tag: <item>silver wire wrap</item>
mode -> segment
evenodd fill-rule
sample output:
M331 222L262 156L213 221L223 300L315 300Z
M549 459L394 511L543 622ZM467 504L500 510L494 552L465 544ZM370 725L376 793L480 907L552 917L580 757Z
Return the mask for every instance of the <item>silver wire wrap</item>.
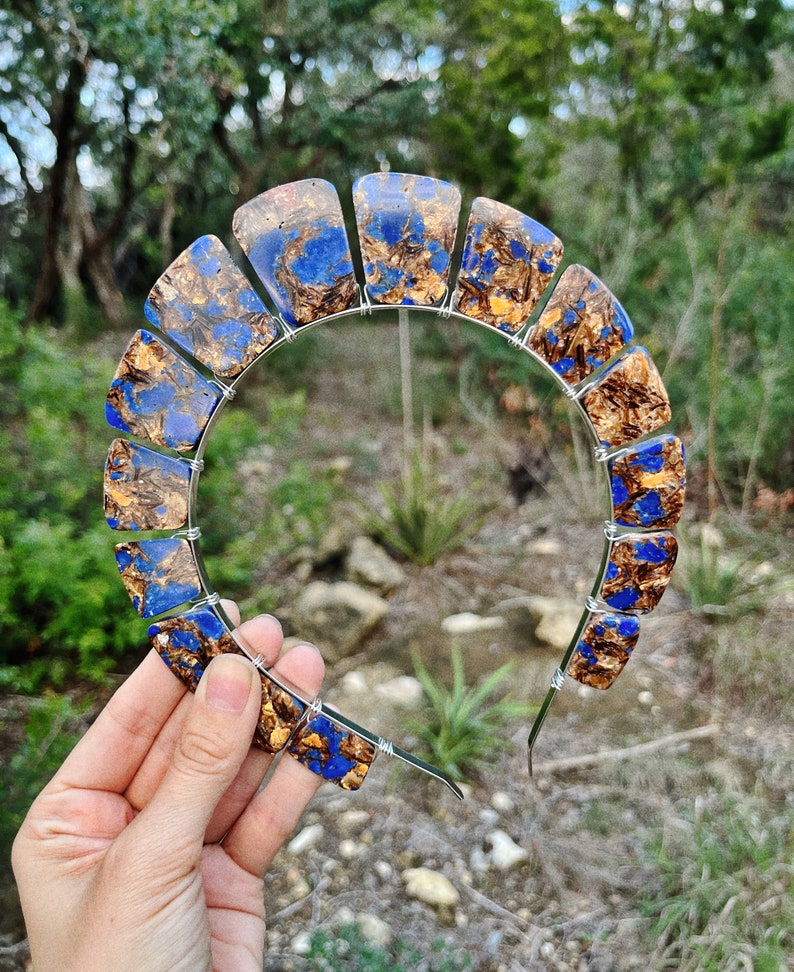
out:
M217 378L213 378L209 379L209 383L218 389L226 400L230 401L236 397L236 390L222 382Z
M552 688L558 691L563 688L565 677L565 673L558 667L553 674L550 683Z
M221 596L218 592L213 592L202 598L199 598L190 602L193 607L203 607L208 606L210 607L219 604Z
M203 459L189 458L183 456L179 456L179 459L183 462L193 471L199 473L204 469L205 464Z
M183 538L192 541L198 540L202 534L200 526L194 526L189 528L178 531L172 534L172 538Z
M388 756L394 756L394 750L393 743L389 740L382 737L379 737L377 741L377 747L380 752Z

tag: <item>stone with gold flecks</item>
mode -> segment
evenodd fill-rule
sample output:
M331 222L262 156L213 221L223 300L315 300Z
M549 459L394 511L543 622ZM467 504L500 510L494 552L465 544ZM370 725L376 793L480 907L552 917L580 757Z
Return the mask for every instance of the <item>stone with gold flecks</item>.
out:
M255 270L286 322L293 326L308 324L354 306L358 297L351 256L341 208L335 188L324 180L308 179L276 187L261 194L239 208L234 215L234 232Z
M558 375L569 384L576 384L603 365L633 337L633 326L622 306L598 278L582 265L571 265L563 271L527 340L527 346L547 362Z
M189 542L182 538L165 538L160 539L124 542L116 546L116 560L122 579L137 612L144 618L157 616L199 596L202 590L201 582Z
M291 743L288 752L313 772L347 790L356 790L361 786L377 752L374 744L333 721L327 715L320 713L299 729Z
M178 529L184 526L187 520L187 508L190 485L190 470L186 463L125 439L117 438L110 444L104 474L104 511L107 522L113 529L138 531Z
M613 609L618 611L646 613L654 609L666 590L678 552L678 543L671 532L663 532L620 537L612 542L599 596Z
M515 333L523 326L557 269L562 258L563 246L560 240L544 226L514 209L496 201L480 197L473 203L467 226L456 294L456 307L459 312L510 333Z
M368 295L375 303L394 304L435 305L441 301L446 291L452 250L455 238L461 199L459 190L450 184L430 177L387 172L364 176L353 185L353 197Z
M201 607L177 616L164 619L150 626L148 633L154 647L166 664L191 692L195 691L206 667L216 655L224 653L242 654L240 647L217 615L209 607ZM286 744L306 708L305 704L273 681L266 672L260 672L262 684L262 700L260 714L253 741L257 747L269 753L279 752Z
M624 668L639 638L639 619L632 615L628 615L594 612L586 623L566 672L581 683L597 689L608 689Z
M194 448L222 397L222 393L179 356L148 331L139 330L133 338L120 362L108 394L106 405L106 418L112 427L146 440L184 452Z
M582 404L595 429L600 442L607 447L618 446L651 432L668 422L672 416L669 400L660 375L648 351L641 347L635 347L620 358L586 389L581 398Z
M610 479L614 522L621 526L657 529L672 527L679 520L683 507L686 485L685 455L683 445L675 435L665 435L650 439L633 449L620 453L609 460L608 466Z
M208 235L198 239L179 256L160 277L150 292L145 308L147 318L174 342L219 376L230 377L238 375L272 344L278 333L275 321L219 239Z

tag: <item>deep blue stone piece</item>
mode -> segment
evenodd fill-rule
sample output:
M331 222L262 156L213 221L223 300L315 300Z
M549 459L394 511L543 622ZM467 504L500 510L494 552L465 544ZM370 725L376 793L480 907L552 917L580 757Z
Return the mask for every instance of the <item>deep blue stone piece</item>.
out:
M238 375L272 344L278 333L275 321L221 242L215 236L202 236L184 251L160 277L150 292L145 308L147 318L174 342L219 376L230 377Z
M459 190L449 183L430 177L387 172L368 175L354 182L353 197L368 295L376 303L434 306L443 299L446 291L461 201Z
M256 197L238 209L234 216L234 232L252 265L287 324L294 326L307 324L352 307L358 297L350 250L336 188L324 180L308 179L273 188Z
M222 393L183 359L146 330L140 330L134 336L122 358L110 387L106 404L106 418L112 427L154 443L170 447L181 452L194 448L222 397Z
M201 581L189 542L182 538L165 538L160 539L124 542L116 546L116 560L123 581L137 612L144 618L154 617L198 597L202 591Z

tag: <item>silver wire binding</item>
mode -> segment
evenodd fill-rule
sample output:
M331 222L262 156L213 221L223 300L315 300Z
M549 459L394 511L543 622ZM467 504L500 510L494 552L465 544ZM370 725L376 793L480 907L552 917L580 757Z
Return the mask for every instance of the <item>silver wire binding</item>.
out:
M557 668L551 678L550 686L557 691L561 690L564 684L565 678L565 674L561 668Z
M282 332L286 341L289 343L293 343L297 335L297 329L287 323L282 314L279 314L279 320L282 328Z
M606 446L601 445L597 445L594 450L594 457L597 462L605 462L609 457L609 451Z
M377 741L377 745L379 752L383 753L388 756L394 756L394 747L391 741L380 736Z
M612 541L618 536L618 528L614 521L608 520L604 522L604 534L607 540Z
M218 604L221 600L221 596L218 592L213 592L201 598L198 598L189 602L195 607L214 606Z
M266 662L264 658L261 654L257 654L256 657L249 657L249 659L253 665L260 673L265 672L267 667Z
M305 715L305 722L310 722L323 711L323 705L322 701L319 697L315 697L312 701L308 703Z
M177 457L187 465L192 471L199 472L203 471L205 464L203 459L189 458L182 456Z
M184 538L190 541L198 540L202 534L200 526L194 526L189 528L177 531L172 534L172 538Z
M236 390L222 382L217 378L213 378L208 380L210 384L215 386L221 393L226 400L230 401L236 397Z
M585 600L584 604L586 609L591 612L597 611L599 607L598 601L590 594Z

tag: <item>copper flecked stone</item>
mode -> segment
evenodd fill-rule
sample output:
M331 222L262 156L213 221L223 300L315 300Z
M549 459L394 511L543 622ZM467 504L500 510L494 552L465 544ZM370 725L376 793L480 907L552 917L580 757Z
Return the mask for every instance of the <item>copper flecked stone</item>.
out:
M683 445L675 435L665 435L650 439L633 449L620 453L608 461L614 521L621 526L655 529L668 528L674 525L680 517L683 507L686 485L685 455Z
M357 790L362 784L377 752L375 745L332 721L327 715L320 713L299 729L291 743L288 751L295 758L324 779L332 782L346 790Z
M124 439L114 439L110 445L104 473L104 511L108 523L113 529L137 531L179 529L187 522L187 507L190 484L190 470L186 463Z
M600 594L601 598L614 610L643 613L653 610L659 602L667 587L678 552L678 544L672 533L665 531L657 533L621 537L612 542Z
M459 312L510 333L515 333L523 326L562 260L563 246L560 240L544 226L509 206L483 197L474 200L468 221L456 295L456 307Z
M353 185L353 197L368 295L376 303L393 304L434 305L441 301L446 291L452 250L456 233L461 198L458 189L450 184L430 177L387 172L364 176Z
M636 346L611 366L582 394L581 402L595 429L600 442L607 447L619 446L655 430L668 422L672 414L667 394L658 371L648 351Z
M201 582L190 545L187 540L180 538L158 539L126 542L116 545L116 560L124 584L138 613L145 618L156 616L198 597L202 590Z
M353 306L358 298L352 262L341 208L335 188L324 180L308 179L269 189L242 206L234 214L234 233L272 299L288 324L296 326L310 323Z
M160 277L150 292L145 307L147 318L172 340L219 376L230 377L238 375L272 344L278 334L275 322L220 240L213 236L202 236L184 251Z
M120 362L109 390L106 405L106 418L112 427L159 445L167 446L181 452L193 449L222 397L221 393L183 359L148 331L139 330L133 338Z
M190 691L194 692L205 669L213 657L222 653L242 654L241 649L219 618L210 608L202 607L178 616L171 617L151 625L148 632L154 647L168 666ZM306 707L291 694L274 683L266 672L260 672L262 684L262 701L260 715L253 741L257 747L269 753L279 752L286 745Z
M633 337L633 326L622 306L598 278L582 265L571 265L564 270L538 320L527 338L527 347L544 359L561 378L570 384L576 384L604 364Z
M597 689L608 689L624 668L637 642L639 635L639 621L635 616L594 612L588 619L566 673L581 683Z

